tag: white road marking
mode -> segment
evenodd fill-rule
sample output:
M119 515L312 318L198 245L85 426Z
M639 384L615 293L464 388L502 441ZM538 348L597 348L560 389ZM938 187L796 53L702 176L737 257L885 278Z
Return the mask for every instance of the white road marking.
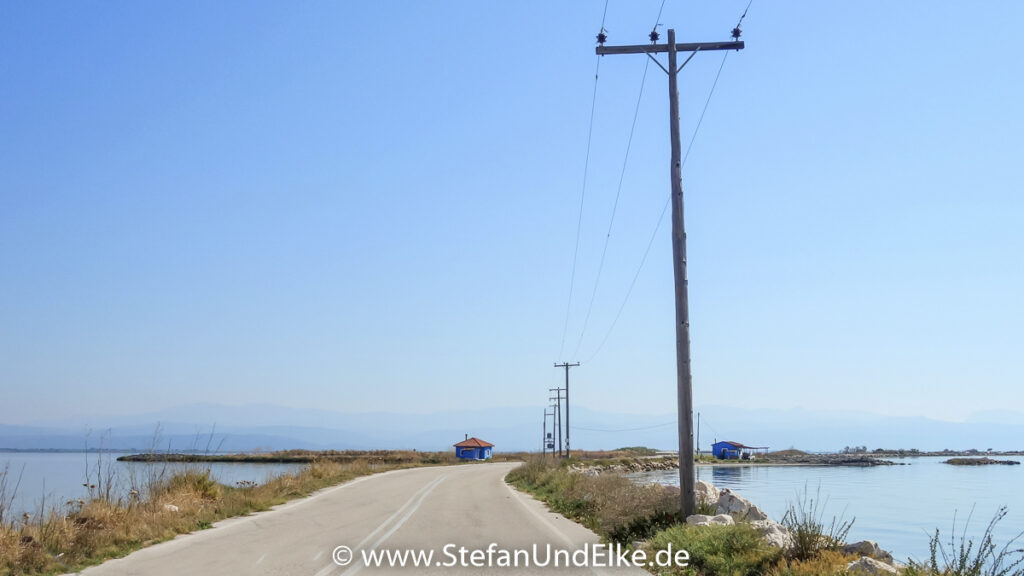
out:
M442 475L423 486L415 493L396 511L354 547L352 551L359 551L375 536L389 525L415 502L415 506L388 532L369 549L374 550L405 522L415 511L428 493L442 481L446 476ZM326 576L339 567L333 561L318 572L313 576ZM353 573L359 569L361 565L353 565L344 574ZM314 560L320 557L321 551Z
M503 482L508 490L512 493L514 499L515 499L535 517L543 524L547 526L553 532L566 544L569 549L577 549L571 538L560 530L551 520L540 513L525 500L531 496L519 492L506 482ZM608 573L604 570L600 570L596 567L592 566L587 566L591 573L598 575Z
M432 483L426 491L422 493L412 508L408 510L404 516L387 532L368 549L374 551L404 524L416 511L430 492L445 479L446 475L441 475L437 480ZM351 567L341 574L350 576L357 573L363 566L361 557L359 563Z

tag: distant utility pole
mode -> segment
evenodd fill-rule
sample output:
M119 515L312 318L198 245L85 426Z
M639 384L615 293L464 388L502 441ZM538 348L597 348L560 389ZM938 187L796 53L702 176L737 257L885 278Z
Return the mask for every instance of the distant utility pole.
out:
M569 369L572 367L576 367L581 366L579 362L573 364L567 363L560 364L556 363L554 365L555 368L564 367L565 369L565 454L565 458L569 458L571 455L570 444L570 430L569 425L570 421L569 414Z
M701 413L697 412L696 438L695 446L697 455L699 456L701 452L700 443L700 414Z
M548 413L545 407L544 414L543 426L542 437L542 454L546 457L547 439L547 421Z
M675 44L675 29L668 29L667 44L657 44L658 34L655 29L650 35L652 43L648 45L604 46L606 38L603 30L598 36L599 45L596 49L597 55L632 54L647 54L668 76L670 113L672 213L672 236L676 305L677 369L677 387L681 509L684 518L696 513L694 456L693 445L692 382L690 359L689 313L688 306L686 262L686 242L683 194L681 180L681 152L677 79L678 73L698 51L737 50L745 48L743 41L702 43ZM668 52L668 68L664 66L653 54ZM681 66L677 66L677 52L692 52ZM735 39L739 37L739 27L732 32Z
M548 417L551 417L553 426L552 425L552 430L554 430L554 421L555 413L553 407L550 413L546 407L544 411L544 437L543 454L546 456L548 449L551 449L552 455L554 455L554 451L553 432L549 433L547 430L547 423Z
M554 408L555 412L554 418L555 420L555 424L558 434L558 454L561 458L563 454L562 430L561 407L561 403L562 397L561 393L564 389L560 388L548 389L550 391L556 393L554 397L549 397L549 400L555 402Z

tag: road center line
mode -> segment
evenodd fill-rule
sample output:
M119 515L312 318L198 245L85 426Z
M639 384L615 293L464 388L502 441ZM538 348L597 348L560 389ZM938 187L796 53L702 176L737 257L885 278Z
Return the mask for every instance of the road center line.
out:
M399 507L396 511L369 534L353 548L354 553L358 553L371 539L383 530L415 502L416 509L429 491L430 491L446 477L442 475L417 490L401 507ZM415 509L415 507L406 517L402 518L397 525L382 538L375 543L371 549L375 549L400 526L404 523ZM339 566L332 562L316 573L314 576L326 576ZM320 557L319 553L314 560ZM352 566L353 570L357 566Z
M387 532L368 549L374 551L405 523L416 511L430 492L444 480L446 476L442 475L437 480L430 484L428 489L421 494L413 507L409 509L403 517ZM359 562L342 573L342 576L348 575L351 576L355 574L364 566L362 562L362 558L360 555Z

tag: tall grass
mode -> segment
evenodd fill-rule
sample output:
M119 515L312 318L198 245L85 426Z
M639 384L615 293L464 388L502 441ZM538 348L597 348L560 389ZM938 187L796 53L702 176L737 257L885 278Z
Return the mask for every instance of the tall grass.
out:
M805 561L818 557L823 550L837 550L844 545L846 537L856 518L845 521L842 516L833 516L827 526L824 521L824 506L827 502L822 503L820 484L814 497L809 496L806 483L802 493L797 494L796 502L790 501L780 523L789 530L793 543L788 553L791 559Z
M0 470L0 526L7 525L11 520L10 516L13 512L13 503L20 485L23 471L19 472L18 478L14 481L13 486L9 483L9 463L5 463Z

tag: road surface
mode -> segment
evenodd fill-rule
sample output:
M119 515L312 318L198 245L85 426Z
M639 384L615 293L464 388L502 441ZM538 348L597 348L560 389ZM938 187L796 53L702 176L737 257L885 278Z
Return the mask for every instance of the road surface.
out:
M516 463L489 463L468 465L409 469L366 476L262 513L218 522L213 528L182 536L80 572L88 576L272 575L315 576L352 576L356 574L532 574L536 573L599 574L648 574L644 570L611 560L602 548L598 561L576 562L563 551L558 568L553 567L558 549L572 552L587 549L592 555L599 540L595 534L572 521L549 511L544 504L507 486L503 479ZM364 560L363 554L399 554L406 550L419 552L420 567L412 567L412 556L406 556L406 568L397 567L397 558L374 565L373 559ZM504 566L515 559L519 566ZM351 554L337 547L348 546Z

